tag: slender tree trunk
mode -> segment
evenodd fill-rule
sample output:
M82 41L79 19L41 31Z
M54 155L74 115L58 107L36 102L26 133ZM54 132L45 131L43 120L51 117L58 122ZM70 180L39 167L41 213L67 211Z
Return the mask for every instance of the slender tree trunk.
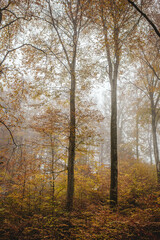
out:
M75 115L75 87L76 81L75 76L75 72L76 71L72 70L71 75L71 81L70 100L70 128L69 145L68 164L68 176L67 195L67 211L71 211L73 207L74 186L74 170L75 152L75 130L76 126Z
M52 137L52 136L50 137L51 141L51 166L52 182L52 216L54 215L55 209L55 171L54 173L55 169L55 165L54 150L54 143Z
M73 47L72 60L70 64L70 74L71 80L70 99L70 129L69 144L68 163L68 176L67 195L67 211L70 212L71 212L73 208L74 188L74 171L75 155L76 135L76 121L75 100L76 80L76 63L77 51L78 37L77 24L79 4L81 2L78 0L77 3L77 9L76 16L73 22L74 27L73 42Z
M105 45L106 49L107 57L109 72L109 77L111 88L111 126L110 130L111 144L111 174L110 195L110 207L116 207L118 202L118 159L117 138L117 80L118 76L119 60L120 59L119 52L119 45L118 47L119 41L119 37L118 39L119 33L118 28L116 28L116 24L115 23L114 36L114 52L115 54L114 61L111 60L111 48L109 44L108 37L108 30L105 24L105 21L103 17L103 9L101 9L102 11L102 19L103 29L105 40Z
M117 205L118 199L118 160L117 141L117 78L113 78L115 79L112 79L111 90L111 128L110 132L111 136L111 177L110 194L110 205L111 207L115 207Z
M26 166L25 157L24 159L24 168L25 166L24 175L23 185L22 194L22 198L21 211L23 211L23 202L25 197L26 185Z
M28 196L29 194L28 199L28 212L30 216L31 213L31 193L30 188L30 184L29 182L28 192Z
M153 142L154 154L156 166L157 172L157 179L159 185L160 183L160 165L159 156L159 152L157 138L156 123L156 114L153 107L154 106L150 106L152 107L152 126Z
M152 136L150 133L148 139L149 137L149 148L150 160L150 164L153 165L152 151ZM149 131L149 130L148 129L148 131Z
M100 154L99 158L100 162L99 160L100 163L100 166L104 165L103 164L103 143L101 143L100 148Z
M136 116L136 156L138 162L139 160L139 119L137 114Z
M117 137L117 86L118 72L120 60L119 41L119 29L117 28L116 19L114 19L114 54L113 74L112 80L110 77L111 85L111 176L110 195L110 207L116 207L118 203L118 156Z

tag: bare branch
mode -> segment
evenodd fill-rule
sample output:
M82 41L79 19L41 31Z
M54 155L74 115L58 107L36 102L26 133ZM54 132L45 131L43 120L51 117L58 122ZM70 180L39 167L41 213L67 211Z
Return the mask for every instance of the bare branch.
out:
M17 147L17 145L15 141L11 131L7 125L1 120L0 119L0 123L5 126L5 127L8 131L15 146Z
M16 19L12 21L7 24L6 24L0 28L0 30L1 30L9 26L15 22L20 19L26 19L23 17L20 17L16 18Z
M48 47L48 48L54 57L64 66L69 73L70 73L70 70L69 69L64 63L57 55L58 54L56 54L51 50L52 49Z
M8 4L3 8L1 9L2 11L7 9L11 3L11 0L9 0Z
M56 25L55 19L54 19L51 6L50 1L49 2L49 9L50 13L53 26L57 34L59 40L63 49L64 53L66 57L66 59L68 63L69 67L70 66L70 62L68 54L63 42L59 32Z
M13 49L7 51L4 57L3 56L3 60L0 62L0 66L1 66L9 54L13 52L26 46L29 46L35 49L44 53L45 54L47 54L45 51L31 44L24 43L26 44L23 44Z
M128 1L142 16L143 16L152 27L159 38L160 36L160 32L155 25L143 11L142 13L142 10L138 8L138 7L133 1L129 0Z

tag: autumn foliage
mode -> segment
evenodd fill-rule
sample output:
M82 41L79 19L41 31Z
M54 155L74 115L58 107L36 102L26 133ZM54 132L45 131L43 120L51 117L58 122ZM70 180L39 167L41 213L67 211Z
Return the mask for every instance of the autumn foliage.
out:
M0 240L86 240L138 240L156 240L160 239L160 183L159 132L160 108L160 54L158 1L96 0L22 0L1 0L0 5L0 165Z

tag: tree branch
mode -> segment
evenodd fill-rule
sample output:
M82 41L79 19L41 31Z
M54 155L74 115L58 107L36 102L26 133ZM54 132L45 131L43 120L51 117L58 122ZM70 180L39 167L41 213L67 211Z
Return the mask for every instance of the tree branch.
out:
M15 141L11 131L7 125L1 120L0 119L0 123L5 126L5 127L8 131L15 146L17 147L17 145Z
M0 66L1 66L7 57L9 53L13 52L26 46L29 46L37 50L43 52L41 53L47 54L45 51L31 44L30 44L25 43L13 49L7 51L4 57L3 56L3 60L0 62Z
M138 7L133 1L129 0L128 1L142 16L143 16L152 27L159 38L160 36L160 32L155 25L143 11L142 13L142 9L141 11Z
M1 30L9 26L15 22L20 19L26 19L23 17L17 17L17 18L6 24L0 28L0 30Z
M2 11L7 9L11 3L11 1L9 1L7 5L3 8L0 10Z

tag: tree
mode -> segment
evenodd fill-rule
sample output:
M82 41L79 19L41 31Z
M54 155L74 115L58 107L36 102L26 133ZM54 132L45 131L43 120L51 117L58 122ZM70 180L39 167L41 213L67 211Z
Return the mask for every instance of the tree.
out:
M151 121L152 129L153 142L154 154L157 172L157 175L158 183L160 183L160 171L159 166L160 162L159 155L158 143L157 134L157 128L159 121L159 102L160 98L159 81L160 77L159 70L157 66L159 66L159 53L154 46L149 46L151 47L147 49L147 52L144 52L143 48L141 49L142 53L141 60L141 67L139 73L143 84L138 87L145 93L149 100L150 104Z
M46 169L45 170L48 174L50 176L51 194L51 201L52 215L54 215L55 209L56 200L55 197L56 185L55 187L56 182L56 178L58 177L60 173L65 172L67 170L64 156L66 151L66 144L62 136L65 134L68 129L66 125L65 119L62 112L61 111L57 109L53 109L49 106L47 110L45 106L44 109L44 113L38 116L35 115L33 121L34 123L31 124L31 126L35 131L41 135L39 139L39 142L41 142L41 148L45 149L44 150L44 153L47 153L46 165ZM43 137L42 139L40 138Z
M69 136L68 159L68 173L67 196L67 201L66 205L68 211L71 211L73 206L74 186L74 170L75 154L76 132L76 107L75 103L76 87L77 74L76 73L77 59L77 55L79 39L81 31L84 29L88 22L88 20L84 14L85 10L88 6L89 2L88 0L78 0L70 1L70 0L58 2L49 0L43 5L44 2L42 0L42 6L43 12L36 16L37 21L43 22L47 26L50 31L50 39L51 44L46 43L45 38L40 42L46 47L43 51L43 53L52 55L61 65L65 70L70 78L70 115L70 131ZM58 48L54 45L55 41L58 45Z
M97 2L98 13L99 17L97 21L100 22L102 28L104 40L104 46L106 51L107 63L107 73L109 78L111 89L111 124L110 128L111 146L111 176L110 197L110 201L111 207L117 206L118 200L118 165L117 142L117 83L120 64L122 57L123 49L125 41L133 30L137 21L129 7L125 3L123 0L119 1L114 1L110 0L110 1L101 0Z

